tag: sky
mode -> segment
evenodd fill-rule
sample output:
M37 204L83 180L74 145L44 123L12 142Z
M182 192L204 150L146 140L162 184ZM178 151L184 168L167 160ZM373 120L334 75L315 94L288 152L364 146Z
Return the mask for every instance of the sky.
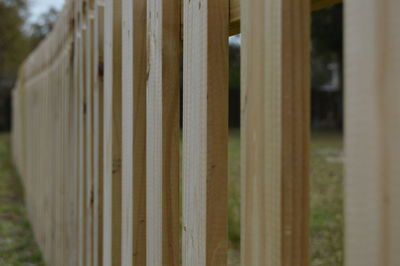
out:
M61 9L64 3L64 0L28 0L30 12L31 14L30 21L32 22L36 21L41 14L47 11L50 7L54 7L59 10Z

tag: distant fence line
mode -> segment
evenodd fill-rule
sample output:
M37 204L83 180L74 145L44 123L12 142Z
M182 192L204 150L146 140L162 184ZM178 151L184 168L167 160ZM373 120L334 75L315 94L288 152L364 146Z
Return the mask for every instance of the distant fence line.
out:
M310 12L341 1L335 0L296 1L292 0L192 0L188 1L134 0L68 0L53 30L21 66L17 85L13 91L12 148L14 161L24 183L27 208L36 238L48 265L155 265L218 266L227 264L228 92L228 35L242 33L241 60L241 265L308 265L309 176L310 100ZM399 20L400 1L346 0L345 12L346 86L346 175L345 179L346 265L400 265L400 167L400 129L400 77ZM183 141L180 145L180 70L183 53Z

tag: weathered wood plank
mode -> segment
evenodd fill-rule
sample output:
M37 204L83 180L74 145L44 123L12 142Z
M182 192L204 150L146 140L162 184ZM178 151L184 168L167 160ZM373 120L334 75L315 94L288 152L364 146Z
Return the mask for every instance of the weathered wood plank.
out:
M184 68L184 89L183 160L183 265L227 265L227 156L228 120L228 46L229 12L228 2L223 0L211 1L184 1Z
M147 71L147 58L146 43L147 29L146 25L147 9L146 11L147 1L137 0L134 1L128 0L123 2L123 85L123 112L124 118L123 135L124 147L123 156L123 181L124 185L123 198L123 229L124 231L123 236L122 261L123 265L146 265L146 93Z
M84 206L85 206L86 190L85 174L86 170L85 157L85 149L86 145L85 138L85 87L84 79L85 81L85 70L84 66L85 56L85 26L83 23L83 0L79 0L77 3L77 12L78 30L77 38L78 48L77 52L78 62L78 96L79 135L78 154L79 172L78 176L79 182L79 198L78 202L79 216L79 265L81 266L85 265L86 260L86 214Z
M121 265L121 260L121 190L122 166L121 168L122 134L122 90L121 86L122 76L121 52L122 48L122 28L121 21L122 11L121 0L105 1L105 5L104 50L105 54L104 59L105 70L104 83L104 186L104 220L103 259L103 265Z
M180 30L180 1L176 0L160 2L161 1L148 0L147 18L148 65L149 74L147 88L147 183L147 259L148 265L180 265L179 186L179 99L180 51L181 47Z
M103 84L104 46L104 0L96 0L95 4L94 29L94 87L93 98L94 126L93 139L94 143L93 166L93 173L94 179L93 183L94 191L94 200L93 225L94 229L93 236L94 248L93 255L93 265L103 266L103 175L103 135L103 121L104 117L103 108L103 102L104 88Z
M93 99L94 63L93 59L94 55L94 47L93 43L94 39L94 15L91 3L87 2L86 7L86 15L85 19L86 27L86 42L85 69L86 73L85 88L86 98L85 103L86 123L85 128L86 126L86 174L85 172L86 187L85 210L87 219L86 220L86 248L87 252L86 261L86 265L93 265L93 189L93 117Z
M310 14L308 1L274 0L263 1L243 1L242 11L242 93L241 156L242 178L241 253L241 265L308 265L308 177L309 109L309 24Z
M134 60L133 65L133 145L133 212L133 265L146 265L146 219L146 108L146 93L147 71L147 51L146 36L147 30L146 26L147 16L147 1L139 0L134 0L133 13L133 56Z
M400 8L400 2L395 0L381 1L365 0L367 1L347 0L345 8L345 83L345 152L346 156L345 173L345 217L346 235L345 239L346 255L346 265L400 265L400 213L399 209L400 199L400 166L399 162L400 154L400 107L399 103L400 95L399 85L400 81L400 52L398 48L400 44L399 32L400 20L397 12Z
M134 190L133 183L133 125L133 50L133 0L123 0L122 3L122 185L122 251L122 265L127 266L133 266L133 258L132 254L133 250L133 191Z

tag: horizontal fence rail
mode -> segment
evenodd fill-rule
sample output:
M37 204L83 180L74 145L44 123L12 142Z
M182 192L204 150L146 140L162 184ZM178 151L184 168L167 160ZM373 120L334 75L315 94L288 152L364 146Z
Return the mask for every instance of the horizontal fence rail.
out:
M150 265L220 266L227 264L228 96L228 36L242 32L241 52L241 265L308 265L309 174L310 62L310 12L340 2L336 0L297 1L293 0L184 0L68 0L53 30L21 66L17 83L13 91L13 117L12 140L13 160L22 178L30 221L47 265L127 265ZM398 210L399 196L398 141L399 131L398 76L394 70L399 70L397 29L400 25L394 10L400 9L398 1L348 0L346 11L347 90L346 113L347 176L346 181L346 259L349 265L399 265L400 214ZM375 124L364 118L366 114L380 122ZM375 40L370 39L368 29L373 29ZM378 127L384 127L388 130L381 135ZM363 239L368 249L359 244ZM369 202L361 199L367 194ZM182 103L183 117L179 117ZM362 66L364 55L369 55ZM376 89L380 84L382 95Z

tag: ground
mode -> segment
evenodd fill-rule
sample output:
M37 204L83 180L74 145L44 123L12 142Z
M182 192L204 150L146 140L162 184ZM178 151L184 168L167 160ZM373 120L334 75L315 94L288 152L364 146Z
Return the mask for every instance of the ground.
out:
M15 171L12 166L10 157L9 134L0 134L0 265L4 266L35 265L43 265L40 252L34 239L26 213L23 198L23 189Z
M311 226L310 230L311 234L310 244L311 242L310 258L312 266L343 265L343 228L342 193L342 161L343 157L342 146L342 138L340 134L332 132L319 132L313 134L311 146ZM0 265L43 265L39 251L32 234L23 203L23 191L16 173L11 164L8 134L1 134L0 139ZM229 256L229 265L239 265L240 227L240 143L239 130L231 130L230 134L229 147L230 178L229 183L229 218L228 222L230 243Z

